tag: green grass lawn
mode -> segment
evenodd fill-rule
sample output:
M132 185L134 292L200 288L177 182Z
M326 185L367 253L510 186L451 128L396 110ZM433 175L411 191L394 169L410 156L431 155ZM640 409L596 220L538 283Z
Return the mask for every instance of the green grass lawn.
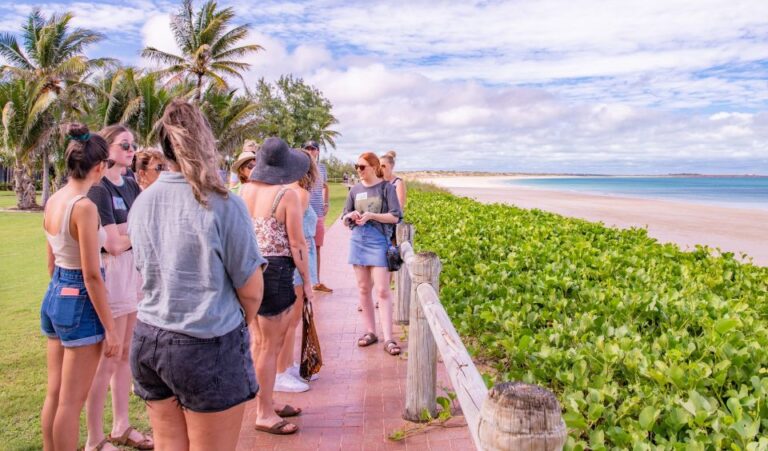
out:
M46 268L46 252L41 213L24 213L0 212L0 303L0 388L0 449L25 450L40 449L42 445L40 429L40 409L44 400L46 383L45 340L39 330L39 308L49 280ZM347 194L346 186L333 182L330 186L330 208L325 224L329 226L340 216ZM143 402L132 395L131 404L131 418L134 426L141 430L150 430ZM15 206L15 194L10 191L0 191L0 209ZM105 423L108 433L111 426L111 408L108 401L105 411ZM81 422L81 445L85 440L84 418Z

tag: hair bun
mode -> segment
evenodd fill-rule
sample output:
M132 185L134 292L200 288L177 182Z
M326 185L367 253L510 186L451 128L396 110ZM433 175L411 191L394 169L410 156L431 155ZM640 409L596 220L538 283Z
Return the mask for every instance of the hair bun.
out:
M387 151L385 155L391 157L393 159L395 159L397 154L396 153L394 150Z
M68 125L67 135L70 139L78 141L87 141L90 137L89 129L85 124L79 123L72 123Z

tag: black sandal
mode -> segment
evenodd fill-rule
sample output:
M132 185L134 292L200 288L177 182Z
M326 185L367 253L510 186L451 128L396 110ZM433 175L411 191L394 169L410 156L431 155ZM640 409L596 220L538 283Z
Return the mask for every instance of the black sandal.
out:
M390 341L385 342L383 347L384 351L393 356L397 356L401 353L401 349L399 345L393 340L388 340Z
M366 347L378 342L378 340L377 336L373 333L367 333L360 338L359 338L357 343L359 347Z

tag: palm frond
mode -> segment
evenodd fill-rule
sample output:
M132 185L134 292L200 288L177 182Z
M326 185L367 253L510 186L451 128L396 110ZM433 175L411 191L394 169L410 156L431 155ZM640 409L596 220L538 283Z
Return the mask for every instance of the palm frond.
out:
M154 62L169 65L177 65L182 64L186 61L182 57L165 52L157 49L153 47L145 47L141 54L142 57L147 58Z
M9 33L0 34L0 54L11 64L18 68L26 70L34 70L34 66L32 62L28 60L26 56L19 46L17 39Z

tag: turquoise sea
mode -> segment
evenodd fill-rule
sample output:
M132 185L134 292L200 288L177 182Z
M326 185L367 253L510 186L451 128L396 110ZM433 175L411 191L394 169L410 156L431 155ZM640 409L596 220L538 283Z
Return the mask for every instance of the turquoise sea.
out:
M607 195L624 196L693 202L742 208L753 208L768 209L768 177L707 176L703 177L677 176L647 177L594 176L576 176L572 177L536 178L509 180L510 184L546 189L572 191Z

